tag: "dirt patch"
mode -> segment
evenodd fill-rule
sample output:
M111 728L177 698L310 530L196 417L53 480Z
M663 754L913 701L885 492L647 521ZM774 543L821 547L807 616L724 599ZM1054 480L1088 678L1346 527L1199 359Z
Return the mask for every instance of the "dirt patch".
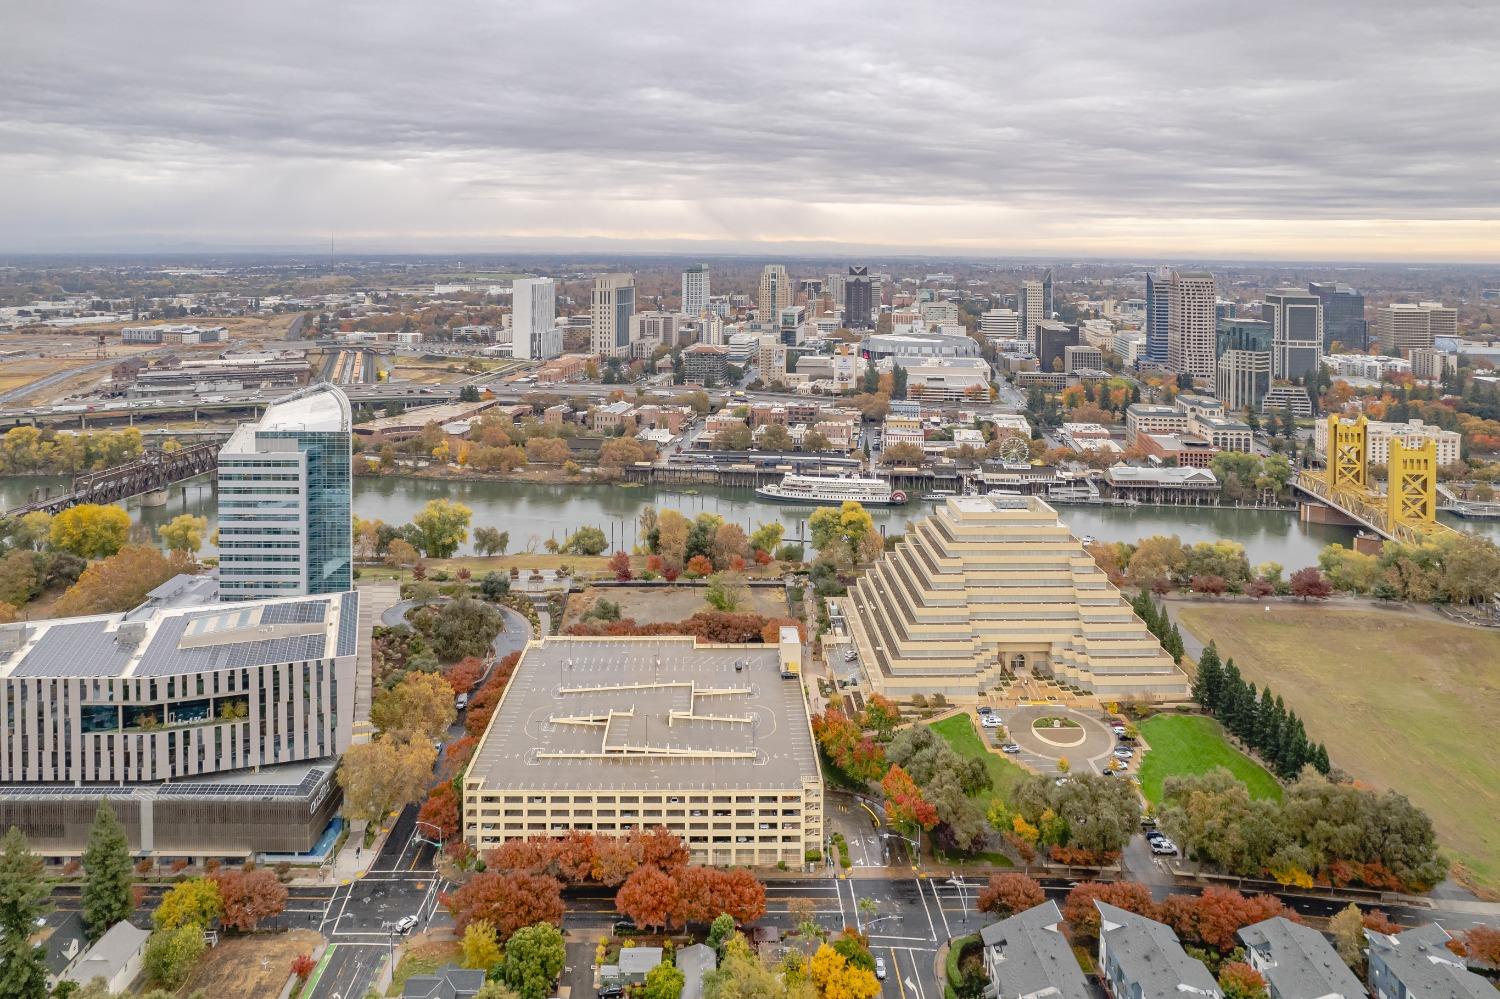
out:
M591 587L570 597L564 624L573 624L601 597L619 605L621 618L632 618L639 624L681 621L696 613L713 609L704 599L705 587L680 584L672 587L656 586L628 587ZM756 613L771 617L783 617L788 615L784 588L778 587L749 587L749 599L736 612Z
M295 930L284 933L272 933L235 937L221 937L219 944L207 951L179 994L188 995L200 990L209 996L276 996L290 975L292 961L300 954L312 954L323 938L316 931Z

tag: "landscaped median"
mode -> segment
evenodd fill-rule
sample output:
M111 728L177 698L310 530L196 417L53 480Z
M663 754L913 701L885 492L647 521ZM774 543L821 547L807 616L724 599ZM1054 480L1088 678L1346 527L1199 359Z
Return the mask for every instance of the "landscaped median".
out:
M1142 760L1139 773L1143 793L1154 806L1161 803L1165 780L1170 777L1209 773L1221 766L1247 786L1252 797L1280 800L1283 788L1270 773L1248 756L1230 744L1218 722L1205 716L1168 714L1158 714L1138 724L1141 736L1149 747Z

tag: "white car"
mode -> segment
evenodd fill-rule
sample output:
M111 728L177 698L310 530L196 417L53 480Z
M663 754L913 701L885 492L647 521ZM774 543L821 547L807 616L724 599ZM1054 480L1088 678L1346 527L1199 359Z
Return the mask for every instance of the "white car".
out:
M1002 722L1000 718L992 714L981 716L981 723L984 728L998 728L1002 726Z
M883 957L876 956L875 959L875 974L878 980L884 981L886 977L886 966Z
M396 922L394 927L395 931L403 935L410 933L415 927L418 921L416 915L409 915L402 918Z
M1151 841L1150 845L1153 854L1160 855L1177 855L1178 849L1174 843L1169 838L1162 836Z
M1113 754L1114 758L1124 761L1132 759L1135 754L1132 750L1122 747L1114 750Z

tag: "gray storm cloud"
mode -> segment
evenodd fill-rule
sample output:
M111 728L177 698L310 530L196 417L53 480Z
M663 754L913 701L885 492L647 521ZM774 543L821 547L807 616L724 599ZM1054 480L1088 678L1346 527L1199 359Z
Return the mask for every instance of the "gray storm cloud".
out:
M859 4L551 3L36 3L2 0L0 11L0 246L10 250L114 247L166 239L208 244L289 244L338 232L391 247L597 237L621 241L744 244L811 241L1001 252L1098 252L1154 247L1339 248L1394 239L1413 256L1500 255L1500 4L1131 2Z

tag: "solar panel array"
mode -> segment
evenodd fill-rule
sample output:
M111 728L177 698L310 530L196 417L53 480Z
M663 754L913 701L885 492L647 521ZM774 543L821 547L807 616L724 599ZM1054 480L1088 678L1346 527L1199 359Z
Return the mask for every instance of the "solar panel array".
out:
M55 624L49 627L10 675L14 677L102 677L115 675L122 669L135 650L133 646L117 643L115 633L105 632L105 621L94 620L67 624Z
M179 649L178 645L187 622L186 617L165 617L159 624L154 638L143 654L134 674L141 677L172 675L182 673L248 667L279 663L311 661L323 658L326 642L324 634L274 638L197 648Z
M90 800L100 797L123 798L165 797L198 799L221 798L291 798L308 797L331 771L329 767L313 767L295 784L215 783L194 781L139 785L98 785L92 786L16 784L0 784L0 796L8 800L32 798L78 798Z
M291 603L266 605L262 610L260 621L262 625L312 623L326 620L327 602L322 600L310 600Z
M357 650L357 644L359 617L359 595L357 591L348 591L341 595L339 628L335 655L340 656L354 655Z

